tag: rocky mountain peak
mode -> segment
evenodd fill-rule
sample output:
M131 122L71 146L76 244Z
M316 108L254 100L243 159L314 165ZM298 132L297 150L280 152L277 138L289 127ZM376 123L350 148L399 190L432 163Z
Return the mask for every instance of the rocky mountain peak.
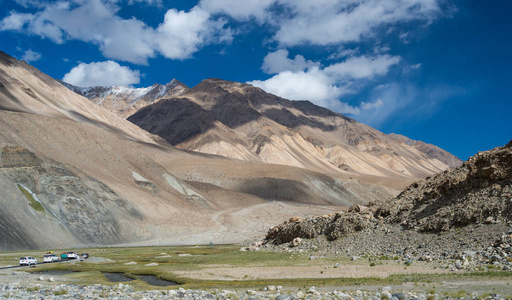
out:
M76 93L89 99L95 103L110 110L119 115L125 118L129 116L138 110L163 98L170 98L181 95L189 89L186 85L175 79L164 85L158 84L153 84L152 86L143 88L134 88L122 86L104 86L82 87L78 87L61 81L62 84Z

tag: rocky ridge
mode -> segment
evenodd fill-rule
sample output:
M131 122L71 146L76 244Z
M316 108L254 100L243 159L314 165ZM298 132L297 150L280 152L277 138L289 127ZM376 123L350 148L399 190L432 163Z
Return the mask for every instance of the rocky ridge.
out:
M365 175L397 179L417 179L461 164L460 159L433 145L385 134L345 116L315 105L308 101L290 101L265 92L261 89L247 84L216 79L207 79L178 96L164 99L140 110L127 119L142 128L165 139L174 146L184 149L225 156L248 161L258 161L295 166L329 174Z
M78 87L62 81L59 82L64 86L78 94L87 98L93 102L111 111L124 118L128 117L140 109L157 101L163 98L168 98L178 96L188 90L187 86L175 79L164 85L156 84L149 87L141 88L133 88L121 86L104 86L82 87Z
M415 259L421 260L450 259L454 260L452 268L461 269L481 264L496 265L505 270L510 270L512 259L512 228L508 225L512 223L512 141L505 146L477 154L466 161L461 167L434 175L411 185L395 198L371 203L367 206L355 205L349 208L348 212L342 212L311 218L294 218L269 230L264 241L267 247L297 251L317 250L323 253L357 255L386 255L390 257L397 255L404 260Z

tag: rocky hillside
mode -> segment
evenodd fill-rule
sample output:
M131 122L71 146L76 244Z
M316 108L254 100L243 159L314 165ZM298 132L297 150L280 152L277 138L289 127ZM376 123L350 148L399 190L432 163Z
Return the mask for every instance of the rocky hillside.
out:
M173 145L179 148L224 156L249 161L281 164L309 169L328 174L341 174L394 179L396 183L401 179L418 179L461 164L460 159L437 147L396 135L387 135L361 123L306 101L290 101L273 95L251 85L214 79L207 79L177 97L162 100L146 107L127 119L146 130L163 138Z
M323 236L330 240L335 240L353 233L368 230L372 235L383 230L372 230L393 223L409 232L404 234L409 236L414 232L432 232L437 233L476 224L502 224L512 222L512 141L505 146L479 153L469 159L460 167L428 177L424 180L416 182L407 188L398 197L382 201L377 201L366 206L354 205L346 213L342 212L308 219L295 218L271 229L267 234L266 241L278 244L290 242L297 238L311 238ZM474 238L468 234L469 240Z
M507 221L512 221L512 141L505 146L484 152L480 152L466 161L461 167L434 175L423 181L418 182L410 186L392 201L387 201L377 206L375 216L385 218L391 222L402 224L405 228L431 232L446 231L454 227L460 227L475 223L490 223L498 220Z
M152 135L106 109L71 91L52 78L27 64L0 52L0 192L0 240L7 243L7 250L34 248L62 248L91 245L147 245L237 242L263 233L266 227L296 215L320 214L351 205L390 196L395 192L382 186L365 183L355 178L330 176L314 171L287 166L243 161L177 149Z
M126 118L140 109L157 101L163 98L168 98L178 96L188 90L187 86L175 79L165 85L155 84L149 87L143 88L132 88L121 86L105 86L83 87L77 87L65 82L59 81L65 86L76 93L89 99L95 103L111 111L124 118Z

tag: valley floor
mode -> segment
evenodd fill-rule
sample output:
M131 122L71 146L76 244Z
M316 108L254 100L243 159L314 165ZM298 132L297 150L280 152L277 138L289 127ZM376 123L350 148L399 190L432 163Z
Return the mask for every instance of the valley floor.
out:
M363 257L357 259L344 255L316 257L311 253L297 253L266 251L240 251L240 245L202 245L195 246L137 247L80 249L80 253L87 252L91 257L85 260L0 270L0 296L19 298L52 296L66 298L84 297L97 298L119 297L119 299L140 298L156 299L164 297L192 299L267 298L289 299L294 298L334 298L379 299L386 297L430 299L453 298L485 298L494 295L493 299L508 298L512 293L512 271L498 271L474 272L441 268L442 262L428 262L414 261L411 265L392 258L375 260ZM0 258L0 268L10 265L18 265L15 259L29 254L41 261L45 250L37 251L9 252ZM180 284L164 287L153 286L140 278L144 274ZM107 273L117 273L129 282L112 282L106 277Z

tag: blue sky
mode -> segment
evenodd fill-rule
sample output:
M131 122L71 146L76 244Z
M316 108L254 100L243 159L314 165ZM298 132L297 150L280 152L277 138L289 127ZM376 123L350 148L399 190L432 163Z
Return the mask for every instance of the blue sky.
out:
M512 6L511 1L447 0L214 0L187 1L143 0L68 0L54 1L32 0L0 0L0 50L28 62L51 76L79 86L98 85L123 85L142 87L158 83L164 84L175 78L190 86L210 77L249 83L290 100L307 100L344 114L387 133L395 132L439 146L464 159L478 152L506 144L512 137L511 102L512 70L512 22L509 16Z

